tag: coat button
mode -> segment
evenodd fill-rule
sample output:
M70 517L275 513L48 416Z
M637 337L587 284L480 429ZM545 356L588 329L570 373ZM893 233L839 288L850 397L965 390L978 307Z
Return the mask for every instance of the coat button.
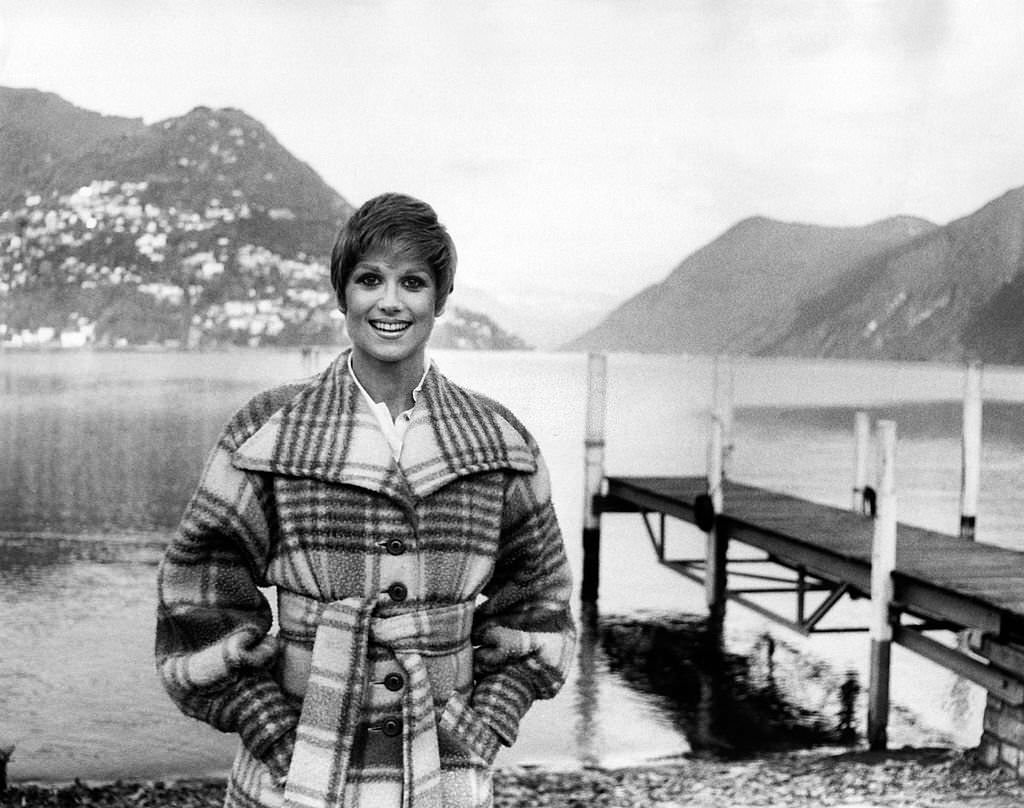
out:
M387 541L385 546L388 553L395 556L401 555L406 552L406 544L402 539L394 538Z
M407 599L408 593L407 587L401 583L395 583L388 587L387 593L394 602L401 602Z
M381 730L385 736L391 737L395 737L401 734L402 730L402 724L401 720L394 718L390 718L381 723Z
M396 691L401 690L405 682L404 678L399 673L390 673L385 676L383 682L385 687L390 691Z

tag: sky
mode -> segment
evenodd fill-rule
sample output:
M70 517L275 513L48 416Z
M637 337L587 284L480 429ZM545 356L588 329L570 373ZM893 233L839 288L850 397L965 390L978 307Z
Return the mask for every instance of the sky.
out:
M897 214L917 215L942 224L971 213L1007 190L1024 185L1024 4L1014 0L312 0L0 0L0 85L48 90L83 108L155 122L200 106L238 108L264 123L277 139L355 206L382 191L402 191L431 202L454 236L460 257L454 304L486 296L538 343L566 338L642 289L665 278L680 261L749 215L831 226L862 226Z

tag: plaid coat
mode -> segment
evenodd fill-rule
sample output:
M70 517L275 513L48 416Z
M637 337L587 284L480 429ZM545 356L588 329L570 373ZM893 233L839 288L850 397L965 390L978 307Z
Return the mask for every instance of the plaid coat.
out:
M412 415L399 464L347 369L346 353L309 383L279 387L257 396L231 420L208 459L202 478L160 567L156 649L158 671L169 694L185 713L242 737L228 787L227 805L352 806L362 808L490 805L490 763L500 746L514 743L521 718L534 699L552 697L563 683L572 654L574 627L569 606L571 582L542 457L527 430L501 404L456 386L432 366ZM276 611L268 599L269 587L276 587Z

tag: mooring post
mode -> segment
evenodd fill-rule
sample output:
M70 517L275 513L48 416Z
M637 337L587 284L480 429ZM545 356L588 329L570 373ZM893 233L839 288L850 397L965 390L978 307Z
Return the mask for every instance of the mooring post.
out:
M728 477L728 467L733 447L734 403L734 365L731 357L725 356L715 358L714 373L713 406L714 416L722 425L722 470L721 474L723 478Z
M708 460L707 484L715 518L706 534L706 552L705 595L710 617L713 623L720 623L725 611L727 578L726 569L727 537L722 529L720 517L724 502L723 492L724 470L724 426L720 418L714 412L711 419Z
M596 602L598 598L600 565L600 516L599 499L604 477L605 421L607 361L605 354L591 352L588 356L588 378L584 456L585 465L584 474L583 535L583 564L581 586L581 600L585 602Z
M715 518L706 535L705 596L712 624L719 624L724 616L726 602L728 537L722 528L719 516L722 512L724 503L724 486L727 459L730 449L733 401L733 379L732 366L728 359L716 358L714 370L714 385L707 462L707 486Z
M973 361L966 365L962 422L962 474L960 518L959 534L962 539L975 540L976 522L980 489L980 477L982 442L982 414L983 410L982 387L982 366L980 362Z
M872 546L870 635L871 641L869 710L868 715L868 742L871 750L885 750L887 743L891 648L893 632L892 621L893 582L892 575L896 560L897 526L897 504L895 487L896 423L883 419L877 423L877 434L881 455L881 464L877 492L877 507Z
M7 788L7 765L12 755L15 748L13 744L5 744L0 740L0 796Z
M858 410L855 414L854 433L855 440L854 453L854 479L852 491L852 510L859 512L865 512L864 502L865 490L867 485L870 433L870 418L868 412Z

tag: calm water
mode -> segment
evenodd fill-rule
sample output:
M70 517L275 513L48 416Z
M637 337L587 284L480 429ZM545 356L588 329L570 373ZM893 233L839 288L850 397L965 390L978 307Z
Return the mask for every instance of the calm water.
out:
M198 477L203 458L230 413L261 388L305 373L298 353L261 351L194 355L115 353L0 354L0 606L6 618L0 632L0 740L18 744L9 771L12 780L165 776L221 772L229 763L236 741L178 714L157 684L151 659L156 561ZM901 435L898 464L901 519L950 532L958 524L959 448L960 369L942 365L747 361L734 367L738 411L731 474L736 478L845 507L849 501L853 404L897 420ZM605 517L600 629L582 644L573 677L559 697L530 711L516 747L502 752L499 763L612 764L686 752L696 740L692 712L671 710L657 679L623 663L622 621L662 626L665 615L702 615L702 591L655 564L636 516ZM607 472L677 474L701 472L713 367L707 359L614 355L609 360ZM507 402L537 435L552 469L555 501L574 566L578 571L586 359L579 354L496 354L439 352L435 357L448 376ZM765 665L809 707L834 716L837 686L852 675L866 682L867 638L826 636L806 640L767 624L739 607L730 606L726 644L760 677ZM1019 427L1024 380L1015 370L986 369L986 434L979 539L1024 549L1024 495L1017 484L1024 469L1024 431ZM941 670L895 649L893 743L977 743L983 694ZM671 525L672 547L696 552L702 538L687 526Z

